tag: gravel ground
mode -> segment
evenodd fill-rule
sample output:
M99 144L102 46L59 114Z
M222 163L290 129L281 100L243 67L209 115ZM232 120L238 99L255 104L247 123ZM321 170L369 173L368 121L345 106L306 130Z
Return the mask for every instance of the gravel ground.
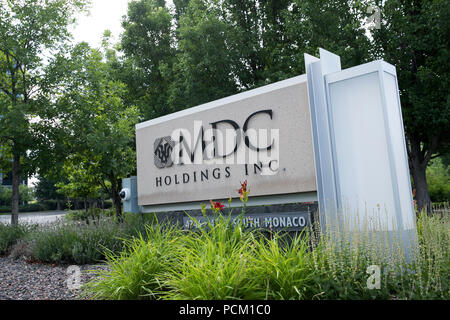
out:
M30 263L22 259L13 259L9 257L0 257L0 300L80 300L79 294L80 290L70 290L68 287L68 280L74 273L67 273L69 265L61 265L34 263ZM81 265L81 284L85 283L90 279L95 276L87 273L87 270L100 269L104 269L106 265Z

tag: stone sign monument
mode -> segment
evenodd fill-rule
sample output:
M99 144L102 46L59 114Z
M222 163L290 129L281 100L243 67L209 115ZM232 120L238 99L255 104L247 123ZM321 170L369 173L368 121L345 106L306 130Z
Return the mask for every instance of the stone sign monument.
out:
M306 75L302 75L144 122L136 125L137 173L137 197L128 197L124 208L130 208L130 201L142 212L154 212L199 209L201 203L232 198L231 206L241 206L236 190L242 181L247 180L250 190L248 206L312 202L317 200L322 231L347 224L351 230L360 230L363 222L375 231L400 233L406 239L415 238L415 220L396 72L394 67L383 61L375 61L341 71L340 57L320 48L320 59L305 54ZM252 217L247 223L262 227L269 221L284 221L286 227L299 226L303 212L290 212ZM184 218L183 223L188 226L193 222Z
M143 206L200 201L211 199L226 199L237 196L236 190L242 181L247 180L251 190L251 197L295 193L316 192L316 183L314 159L306 76L300 76L270 85L138 124L136 128L137 162L138 203Z

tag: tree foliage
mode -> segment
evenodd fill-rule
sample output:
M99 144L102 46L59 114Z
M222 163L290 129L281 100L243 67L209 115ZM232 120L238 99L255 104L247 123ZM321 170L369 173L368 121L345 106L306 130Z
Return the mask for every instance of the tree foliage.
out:
M167 76L166 69L172 67L174 55L174 49L172 23L172 18L163 0L130 1L127 15L123 23L124 31L122 36L121 47L126 56L124 65L126 73L118 78L129 85L130 92L134 97L133 103L137 103L140 107L142 114L147 118L152 118L162 114L166 114L172 111L167 103L168 93L168 88L171 78Z
M430 161L430 164L427 169L427 178L431 200L434 202L450 202L450 165L445 165L441 159L437 158Z
M364 29L364 14L366 7L359 2L325 1L312 0L304 1L280 1L192 0L174 1L175 7L172 11L164 7L164 1L148 0L130 2L127 16L123 23L124 31L121 44L124 54L122 65L132 66L134 78L123 81L129 86L131 92L137 93L136 102L141 108L145 120L186 108L304 73L303 52L315 54L320 46L342 55L344 67L368 61L370 44Z
M109 74L109 65L103 61L103 56L99 50L92 49L85 43L81 43L72 48L66 55L56 56L50 64L48 68L55 68L54 75L59 72L60 90L55 102L56 117L61 133L57 142L64 143L65 149L64 153L65 158L62 171L70 183L59 183L59 189L65 194L84 198L95 197L101 188L111 196L116 207L117 216L121 216L121 203L118 195L121 188L121 179L127 176L135 171L134 130L134 125L138 122L139 112L137 108L132 106L128 107L124 104L124 98L127 94L125 85L119 81L111 78Z
M448 23L450 10L448 1L409 1L404 0L368 1L307 0L281 1L260 0L250 1L224 0L192 0L174 1L175 7L172 11L162 8L164 1L140 0L130 4L127 18L123 25L125 30L122 45L126 56L133 56L133 65L138 72L149 74L144 92L157 92L158 99L146 100L144 118L149 119L293 76L304 73L303 53L317 54L319 46L340 55L343 68L381 58L396 66L402 103L410 166L419 207L428 206L430 201L425 175L427 165L431 158L448 153L449 123L448 61L449 57L448 42L449 36ZM375 4L381 9L381 29L367 29L368 7ZM162 38L155 35L161 35L164 29L166 36ZM134 84L126 82L132 89ZM136 8L141 9L136 16Z
M374 55L384 59L396 66L399 84L410 168L415 186L419 208L431 206L428 191L426 177L426 168L430 160L440 153L448 153L450 133L450 105L449 76L450 70L448 62L450 57L449 48L450 31L448 22L450 18L450 2L445 0L425 1L386 0L378 3L382 13L382 21L381 28L372 30L375 45Z
M18 224L19 186L19 175L26 175L34 171L36 163L28 159L29 152L36 147L36 130L33 121L47 105L39 98L42 92L41 81L46 75L43 71L45 55L59 50L63 43L70 37L67 26L73 22L73 14L85 7L86 1L80 0L0 0L0 127L0 143L8 146L10 152L3 154L12 157L12 214L11 223Z
M37 199L41 201L44 200L62 200L64 199L64 195L57 191L56 182L49 178L42 176L38 176L38 181L35 186L35 195Z
M19 191L21 202L26 203L30 201L34 200L35 194L33 189L25 185L20 185L19 187ZM0 186L0 205L5 206L11 206L12 195L12 191L11 188Z
M442 154L447 160L449 139L448 38L449 2L444 0L392 0L374 1L381 10L381 28L368 30L366 24L367 10L372 1L364 0L343 1L335 0L256 0L250 1L228 0L174 0L170 6L163 0L135 0L130 2L122 24L124 30L119 44L110 44L110 32L105 32L102 49L93 49L84 43L73 46L63 45L70 36L66 28L72 21L73 13L86 7L85 0L0 0L0 168L9 167L17 184L19 174L37 171L54 182L67 178L68 184L60 184L60 189L71 194L95 194L100 187L112 196L120 216L120 203L118 196L122 178L135 172L134 123L150 119L304 73L304 52L316 55L320 46L341 56L343 69L375 59L383 59L397 67L409 161L419 207L427 206L430 199L427 186L426 167L431 159Z

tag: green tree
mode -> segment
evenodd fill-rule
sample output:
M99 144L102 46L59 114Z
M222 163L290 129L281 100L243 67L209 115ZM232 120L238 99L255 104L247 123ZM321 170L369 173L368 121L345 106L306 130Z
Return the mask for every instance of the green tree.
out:
M11 224L18 224L19 198L19 175L28 175L26 168L33 170L33 164L27 161L28 157L27 152L34 147L35 138L32 120L45 105L39 103L39 97L41 90L42 69L45 59L45 54L59 49L61 45L69 36L67 28L73 21L73 16L75 12L84 8L86 3L82 0L0 0L0 115L0 144L8 144L12 158L12 209Z
M286 20L283 14L288 8L291 2L284 0L279 1L273 0L242 1L234 0L227 0L220 4L222 12L220 19L234 30L229 42L229 50L233 53L234 67L236 77L241 89L248 89L252 88L287 78L290 73L285 69L286 64L281 62L286 58L285 48L289 45L286 41L285 36Z
M77 155L71 155L70 158L63 167L63 173L67 180L67 182L60 182L56 183L57 193L63 194L68 198L79 198L83 199L86 213L88 209L87 202L88 199L99 198L100 196L101 187L98 182L96 174L88 164L90 162L86 162Z
M0 143L0 173L2 173L2 180L4 180L11 170L12 157L11 153L10 146L8 143L4 142L4 144ZM0 109L2 105L1 99L3 95L0 92ZM0 113L0 122L2 117Z
M409 165L416 191L416 197L419 209L424 208L430 209L430 198L426 174L426 169L429 162L441 152L448 152L448 142L450 137L449 62L449 38L450 2L445 0L424 1L398 0L376 1L381 10L382 16L380 29L373 29L372 33L375 45L374 55L383 59L395 65L397 70L407 145Z
M171 15L163 0L140 0L130 2L128 6L128 13L122 24L124 30L121 40L121 47L125 55L121 65L124 73L117 78L128 85L128 89L134 100L132 104L137 104L140 108L141 112L145 119L157 117L173 111L167 103L169 85L171 81L171 74L164 71L171 68L174 60L175 48Z
M303 56L305 52L316 55L320 46L340 55L343 68L381 58L395 65L397 69L405 128L409 163L419 207L429 207L430 201L426 177L426 168L431 158L449 154L449 96L448 76L449 2L444 0L425 1L387 0L373 2L366 0L342 1L337 0L251 1L225 0L174 0L175 9L172 13L163 7L164 1L141 0L130 3L128 15L124 23L125 32L122 47L126 56L132 57L126 70L136 70L134 81L125 81L130 91L139 92L139 97L144 97L139 103L147 102L143 115L147 119L209 101L269 83L304 73L304 63ZM380 7L382 20L381 29L367 30L368 7L374 3Z
M185 10L185 14L180 17L177 33L178 51L173 69L166 72L172 72L174 80L170 85L168 103L174 111L183 109L230 95L238 91L234 70L235 60L228 43L232 42L233 29L220 19L221 8L216 5L208 8L204 0L192 0Z
M57 210L61 210L61 204L65 198L64 194L58 191L56 184L59 182L68 183L67 178L54 180L49 176L47 177L38 175L37 177L38 181L35 186L35 190L34 190L36 198L40 201L51 200L56 200L57 206ZM62 172L60 172L60 173L62 177Z
M25 204L33 200L35 196L34 191L33 189L21 184L19 187L19 192L21 201ZM12 189L8 187L0 186L0 205L2 205L11 206L12 194Z
M63 199L61 194L57 192L57 190L56 183L50 179L42 176L37 176L38 181L35 186L35 194L37 199L40 200L48 200Z
M321 0L281 1L192 0L176 2L175 19L177 23L176 37L177 51L174 67L168 72L172 72L174 81L170 84L168 104L176 110L189 107L249 89L304 73L303 53L317 54L318 47L325 47L341 55L344 67L366 62L369 57L370 42L366 35L364 21L366 6L360 2L325 1Z
M63 168L68 174L69 183L68 190L73 189L80 193L83 188L86 192L85 197L92 193L90 189L99 186L112 197L116 211L116 215L120 218L122 213L119 193L121 189L121 179L133 173L136 169L134 145L134 126L139 120L139 111L137 107L127 107L124 102L124 98L128 93L124 84L111 78L109 65L104 61L100 51L92 49L85 43L81 43L72 48L67 55L56 56L50 64L50 68L55 68L54 74L58 74L61 87L55 102L56 117L62 131L55 143L64 143L65 149L64 155L65 159ZM77 181L80 177L79 185Z
M9 206L11 203L11 197L12 193L10 188L2 186L0 186L0 205L7 206Z
M369 61L371 43L367 36L365 25L367 6L364 1L315 0L295 0L289 8L282 13L286 22L285 30L283 34L284 46L278 50L283 54L286 66L295 70L296 74L304 73L304 53L317 55L320 46L340 56L343 69L367 62Z

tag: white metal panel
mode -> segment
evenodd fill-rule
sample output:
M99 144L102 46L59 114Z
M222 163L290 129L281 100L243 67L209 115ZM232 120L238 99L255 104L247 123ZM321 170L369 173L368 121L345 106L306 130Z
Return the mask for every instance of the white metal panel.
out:
M409 170L406 149L404 132L397 85L397 80L395 75L387 72L383 72L384 91L386 102L386 110L388 118L389 130L392 148L392 155L394 160L398 189L398 193L401 211L398 213L401 217L403 224L403 229L411 229L415 228L415 221L412 194Z
M329 129L329 125L324 78L325 74L339 71L341 68L340 57L320 48L320 54L321 60L305 53L305 64L307 75L308 92L311 118L311 128L313 137L317 192L319 203L319 214L322 231L325 231L328 224L334 224L337 219L337 202L336 187L331 150L331 138Z
M383 104L378 71L359 75L328 84L329 96L330 126L333 149L333 155L338 183L338 204L345 221L349 224L351 229L358 220L363 228L365 224L373 230L392 230L397 229L395 193L391 176L389 149L387 144L386 125L383 110Z

